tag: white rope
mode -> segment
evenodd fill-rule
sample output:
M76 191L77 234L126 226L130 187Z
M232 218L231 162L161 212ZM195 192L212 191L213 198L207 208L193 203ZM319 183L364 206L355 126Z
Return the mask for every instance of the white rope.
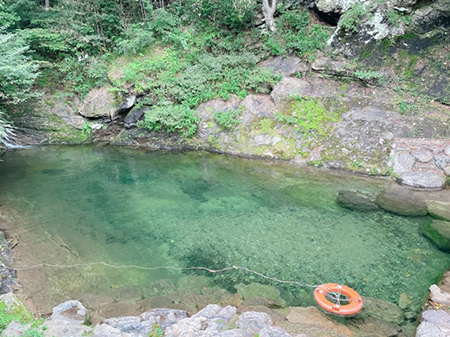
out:
M117 265L111 264L104 262L93 262L89 263L82 263L67 265L56 264L42 263L27 267L20 268L10 267L12 269L19 271L25 271L41 267L62 268L74 268L78 267L103 266L116 269L121 269L130 268L142 270L159 270L163 269L170 270L182 271L191 270L198 270L207 271L211 273L220 273L232 270L241 270L258 276L265 279L282 284L286 284L297 285L303 287L308 287L315 288L319 286L296 281L291 281L283 280L270 276L261 273L250 269L246 267L234 266L227 267L220 269L213 269L205 267L173 267L169 266L147 267L140 266L134 265Z

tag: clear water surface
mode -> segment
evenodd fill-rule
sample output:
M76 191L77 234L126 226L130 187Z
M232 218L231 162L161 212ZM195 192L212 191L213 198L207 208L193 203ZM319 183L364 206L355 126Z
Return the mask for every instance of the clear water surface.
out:
M234 265L243 266L276 278L315 284L334 282L350 285L361 294L398 303L400 296L407 295L416 309L420 307L429 287L449 266L449 256L440 252L418 233L418 227L425 218L406 218L383 212L359 213L338 207L335 200L340 188L376 192L387 184L387 180L363 178L324 170L301 168L286 164L249 160L202 153L165 153L106 147L41 147L9 152L0 164L0 212L9 235L18 239L15 265L22 269L38 263L61 264L89 263L101 261L116 265L159 266L220 268ZM18 273L27 295L53 305L70 298L80 298L86 294L101 295L133 287L134 291L125 291L128 300L167 296L190 286L204 285L205 276L210 277L208 287L218 286L232 292L239 283L265 283L277 287L284 301L292 305L313 305L312 289L298 286L281 286L240 270L217 274L196 274L186 277L188 272L168 269L150 270L108 268L104 266L81 266L70 268L40 267Z

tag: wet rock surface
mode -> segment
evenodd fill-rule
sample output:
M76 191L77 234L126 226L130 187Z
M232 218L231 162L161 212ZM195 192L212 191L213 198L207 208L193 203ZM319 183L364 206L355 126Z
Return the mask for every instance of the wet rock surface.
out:
M362 192L356 191L343 190L338 192L337 203L341 206L352 210L364 212L378 210L378 206L375 203L375 198L371 195Z
M390 212L402 215L409 216L422 216L427 214L427 205L424 199L414 194L407 188L395 185L391 185L391 187L378 195L375 201L376 205L382 209Z

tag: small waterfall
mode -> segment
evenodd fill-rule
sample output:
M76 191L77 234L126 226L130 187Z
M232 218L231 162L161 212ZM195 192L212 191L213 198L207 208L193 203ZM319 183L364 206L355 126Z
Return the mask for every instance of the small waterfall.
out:
M5 139L1 139L0 141L8 148L6 149L20 149L29 148L33 146L27 145L23 145L13 144L9 142Z

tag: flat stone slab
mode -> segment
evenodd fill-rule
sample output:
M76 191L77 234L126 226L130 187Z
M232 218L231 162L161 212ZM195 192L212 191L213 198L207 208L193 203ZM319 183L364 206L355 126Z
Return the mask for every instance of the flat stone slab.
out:
M421 188L440 189L444 188L446 182L445 178L441 175L431 172L406 172L402 174L398 180L402 185L404 185L416 188Z
M427 200L428 210L429 214L434 217L441 220L450 221L450 202L446 202L433 200Z

